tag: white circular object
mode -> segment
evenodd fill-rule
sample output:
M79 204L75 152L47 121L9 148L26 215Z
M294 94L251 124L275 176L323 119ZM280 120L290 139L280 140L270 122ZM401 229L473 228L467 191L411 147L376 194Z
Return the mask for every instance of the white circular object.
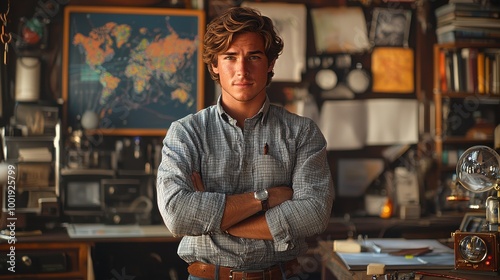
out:
M329 69L323 69L319 71L318 71L315 78L317 84L320 88L324 90L328 90L332 89L336 86L338 79L336 74L333 70Z
M370 82L370 78L366 71L362 69L354 69L348 73L346 80L347 84L352 91L357 94L366 92L369 86Z
M86 129L94 129L98 127L99 122L99 118L97 113L92 111L85 111L81 119L81 123L83 128Z

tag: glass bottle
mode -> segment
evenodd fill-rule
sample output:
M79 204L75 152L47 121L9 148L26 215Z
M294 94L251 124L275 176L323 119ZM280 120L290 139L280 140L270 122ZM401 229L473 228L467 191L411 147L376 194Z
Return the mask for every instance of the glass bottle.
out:
M498 231L499 215L499 207L500 205L498 197L493 196L489 196L486 201L486 219L488 223L488 230L491 231Z

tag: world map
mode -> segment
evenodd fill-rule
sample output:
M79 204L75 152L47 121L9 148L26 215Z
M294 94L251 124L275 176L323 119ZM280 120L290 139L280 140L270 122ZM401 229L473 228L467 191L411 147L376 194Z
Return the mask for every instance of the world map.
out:
M198 65L197 57L200 39L197 30L197 17L121 15L117 19L101 14L76 14L73 19L74 27L71 32L70 69L69 89L77 89L70 93L69 103L70 123L77 127L83 112L92 111L98 114L100 122L99 127L107 129L120 128L167 128L171 122L197 110L197 96L199 83L197 79Z

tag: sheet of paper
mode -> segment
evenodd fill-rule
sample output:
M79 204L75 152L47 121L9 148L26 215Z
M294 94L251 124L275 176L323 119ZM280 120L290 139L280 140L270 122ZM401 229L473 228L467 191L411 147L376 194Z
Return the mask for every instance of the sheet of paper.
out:
M387 269L452 269L454 266L454 250L434 239L414 239L392 238L379 238L366 240L367 244L362 244L367 247L376 246L379 252L343 253L336 253L342 260L349 270L366 270L367 265L374 262L385 264ZM389 252L398 251L404 249L424 248L425 247L432 248L432 252L421 256L410 257L389 255Z
M69 236L72 238L90 238L133 237L151 237L155 236L164 237L173 237L172 233L163 225L147 225L143 226L137 225L115 225L93 224L71 224L66 227Z
M319 8L311 9L311 14L313 25L317 53L339 53L337 52L348 53L361 52L370 48L370 44L368 39L365 16L362 9L358 7L333 7L329 8Z
M367 145L380 145L403 144L418 143L418 101L411 99L370 99L366 101L367 107L367 116L366 123L368 132L366 141Z
M418 142L418 100L388 98L388 99L344 100L335 100L325 101L322 106L320 113L320 127L327 141L327 150L346 150L359 149L365 146L376 145L411 144Z
M379 253L387 253L397 251L404 249L411 249L428 247L432 248L432 254L441 253L454 253L453 249L450 248L441 243L437 240L433 239L413 239L387 238L381 238L379 239L369 239L368 242L374 245L379 248Z
M357 100L349 100L345 101L325 101L322 106L320 113L320 128L327 141L327 150L343 150L360 149L366 144L366 135L367 131L366 126L366 111L364 102Z
M382 253L336 253L342 260L349 270L366 270L368 264L375 262L385 264L385 269L452 269L454 266L454 253L445 253L434 255L422 256L410 258L407 258L403 256L393 256L388 254Z
M280 36L281 36L284 42L284 47L282 55L278 59L275 65L274 70L275 74L272 81L295 82L300 82L302 78L302 74L305 70L306 66L307 22L306 24L307 12L305 5L301 4L273 3L242 2L242 6L248 6L257 9L264 15L272 19Z

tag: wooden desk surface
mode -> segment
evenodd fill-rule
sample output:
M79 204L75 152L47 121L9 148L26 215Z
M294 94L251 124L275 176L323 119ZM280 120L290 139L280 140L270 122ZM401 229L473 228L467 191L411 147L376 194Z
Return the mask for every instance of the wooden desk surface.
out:
M353 217L348 219L337 217L332 217L327 228L322 234L312 237L307 240L311 247L315 247L318 241L330 241L340 239L345 239L349 237L356 237L361 234L370 238L395 238L418 239L445 239L451 237L451 233L458 229L464 215L448 215L440 217L423 217L416 219L403 220L398 218L383 219L378 217Z
M318 241L318 252L321 256L322 260L322 280L367 280L371 280L372 276L366 274L366 271L358 271L348 270L342 261L333 251L333 241ZM448 278L448 279L463 280L487 280L500 279L500 276L466 273L453 270L414 270L414 272L422 272L424 275L423 279L428 280L440 280ZM397 270L400 275L411 272L411 271ZM393 273L396 271L385 271L389 273Z
M107 237L103 236L95 237L90 236L88 237L75 238L71 238L65 228L58 228L50 230L42 231L41 233L31 234L28 232L16 232L16 238L19 242L23 243L46 242L56 242L60 243L73 242L101 243L124 242L178 242L182 239L180 237L166 236L134 236L112 237ZM0 244L7 243L7 240L0 239Z

